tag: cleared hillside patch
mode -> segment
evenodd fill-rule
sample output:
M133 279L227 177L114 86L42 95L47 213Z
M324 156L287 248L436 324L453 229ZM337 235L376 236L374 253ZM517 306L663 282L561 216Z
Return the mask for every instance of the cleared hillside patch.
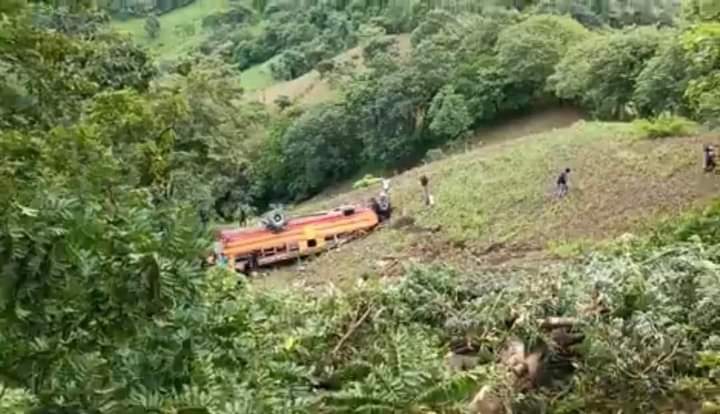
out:
M306 106L335 100L339 98L340 91L332 83L328 77L322 77L318 71L314 70L292 80L281 82L272 82L268 63L248 69L243 74L243 83L246 88L254 93L247 94L249 98L270 105L280 96L286 96L292 101L302 106ZM357 46L337 55L333 60L337 66L352 65L354 71L361 72L366 68L363 56L363 46ZM401 57L407 56L411 49L409 34L388 36L397 39L398 51ZM262 77L262 81L257 81L258 77ZM263 81L265 85L258 87Z
M130 34L135 41L149 48L152 53L161 59L172 59L192 50L204 40L208 33L204 31L201 25L203 18L215 12L227 9L230 4L230 0L198 0L184 7L172 11L158 17L161 27L159 36L152 40L145 31L145 18L135 18L124 21L113 21L112 25L116 30Z
M699 137L640 140L631 124L582 122L569 127L480 148L411 170L393 179L391 196L396 209L395 218L406 216L414 218L414 224L395 228L392 224L338 250L304 262L302 267L293 265L273 271L261 283L287 283L291 281L351 283L363 274L392 276L403 272L403 268L413 263L449 263L464 267L488 267L502 265L533 266L534 262L552 260L551 250L563 245L596 243L629 232L640 231L663 215L673 214L708 201L720 191L720 177L703 173L699 165L702 143L720 144L718 137ZM366 200L379 189L375 188L355 191L298 206L297 212L306 212ZM553 197L554 181L564 167L572 168L569 196L561 201ZM418 179L423 174L428 176L436 204L433 208L423 207Z

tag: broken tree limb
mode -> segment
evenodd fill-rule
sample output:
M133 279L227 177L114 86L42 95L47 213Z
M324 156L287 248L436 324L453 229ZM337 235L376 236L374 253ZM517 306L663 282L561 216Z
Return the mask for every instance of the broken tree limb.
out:
M350 337L355 331L367 318L370 314L374 307L369 306L362 316L355 322L351 326L347 332L346 332L332 351L332 355L335 355L341 349L343 345ZM383 308L381 308L376 315L378 315L382 312Z
M672 346L671 350L661 355L653 361L642 371L641 375L647 375L651 371L658 368L657 367L665 361L674 357L678 350L683 340L679 340Z
M549 317L539 321L539 324L542 329L547 329L568 328L576 326L579 322L578 318L570 317Z

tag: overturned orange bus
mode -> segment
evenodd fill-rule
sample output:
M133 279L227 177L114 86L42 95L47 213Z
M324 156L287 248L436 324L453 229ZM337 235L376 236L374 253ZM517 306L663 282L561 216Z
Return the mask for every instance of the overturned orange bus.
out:
M330 211L293 218L286 220L281 213L276 213L261 227L219 231L217 235L217 248L230 267L244 273L262 267L321 252L357 237L373 229L381 222L390 217L390 207L388 199L372 199L370 207L358 206L343 207Z

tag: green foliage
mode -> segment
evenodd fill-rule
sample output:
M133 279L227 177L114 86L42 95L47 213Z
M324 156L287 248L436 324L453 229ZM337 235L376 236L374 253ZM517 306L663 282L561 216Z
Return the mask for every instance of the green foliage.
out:
M397 39L392 37L377 37L379 38L374 38L369 41L368 44L363 47L363 56L366 61L370 61L377 55L381 53L384 54L398 55L397 46Z
M131 0L113 1L107 0L101 0L91 1L89 0L85 3L99 6L111 14L122 19L126 19L131 16L136 17L145 17L152 14L164 14L188 5L197 0L159 0L153 1ZM69 3L68 2L60 2L60 5Z
M375 177L370 174L366 174L364 177L359 180L353 183L353 189L366 188L370 187L377 184L381 182L382 180L381 178Z
M448 11L441 9L435 9L428 13L419 26L412 32L411 41L414 46L417 46L425 40L443 31L447 28L451 28L458 25L458 21L454 15Z
M5 14L9 15L14 14L22 10L26 5L26 0L8 0L0 3L0 15Z
M308 197L329 184L348 175L358 167L358 157L361 151L360 142L356 139L357 129L354 118L340 105L325 105L314 108L303 114L283 132L279 145L275 150L279 151L278 155L282 160L281 173L283 178L282 182L277 184L286 188L285 194L301 198Z
M704 119L711 120L716 119L720 111L720 93L718 89L720 78L718 71L720 67L720 23L704 23L696 26L685 32L682 39L688 58L690 66L688 70L692 76L685 94L694 112Z
M537 3L533 9L534 14L546 14L569 15L580 23L589 28L595 28L602 27L604 23L602 13L603 5L597 1L589 6L587 2L575 0L559 2L550 0L544 0ZM600 7L592 7L596 5ZM627 5L631 7L632 5Z
M207 17L203 23L205 27L213 29L213 33L200 49L206 54L220 53L227 60L238 64L240 69L245 69L253 65L260 64L274 58L270 65L274 78L282 80L294 79L313 69L318 63L335 55L355 43L356 39L352 22L347 15L326 7L316 6L307 9L295 10L295 6L288 6L293 9L266 14L260 31L247 30L247 23L253 21L252 12L241 5L234 5L231 10ZM227 49L233 53L223 53Z
M270 118L261 107L244 102L235 69L208 57L186 60L160 79L149 56L126 40L104 32L102 20L72 14L48 14L36 20L16 13L0 22L0 244L0 412L19 413L30 409L106 413L185 413L433 412L460 413L481 383L506 388L502 367L490 359L467 373L450 372L441 360L449 342L463 337L477 340L491 356L511 335L533 344L544 338L535 321L550 316L575 316L587 337L573 358L574 376L554 378L564 390L549 386L528 395L549 412L619 410L654 412L663 398L680 394L698 401L706 400L717 369L718 342L712 335L720 329L717 207L672 225L647 242L619 244L617 251L597 254L580 263L538 273L464 275L447 268L415 268L393 283L365 282L345 292L260 291L219 267L203 273L199 256L209 244L200 219L217 214L229 220L273 201L305 198L371 164L393 165L425 154L429 146L458 136L472 125L530 105L557 65L551 84L560 97L577 100L611 117L633 102L649 113L682 105L681 91L695 114L715 111L716 28L708 23L686 30L682 45L690 66L682 73L683 60L672 55L679 47L655 28L600 34L573 47L588 32L568 18L536 15L516 24L517 14L470 16L434 11L423 21L432 3L416 2L404 13L397 4L371 11L364 2L316 3L302 10L291 4L258 2L253 6L268 19L258 34L233 24L248 19L238 4L215 24L206 52L243 67L281 53L277 65L283 77L295 77L355 42L355 22L374 22L389 32L416 27L411 55L399 61L390 42L369 42L368 69L346 82L342 102L301 111L290 107ZM449 204L432 214L458 217L450 231L466 234L488 226L476 212L492 206L474 203L468 211ZM648 125L653 134L679 133L687 121L662 116ZM583 308L599 290L609 308L606 316L584 313ZM508 173L491 179L507 190L519 165L499 159ZM620 133L620 127L605 124L582 135L589 140ZM501 207L518 205L518 192L506 191ZM457 171L463 185L460 201L474 178ZM511 327L505 322L512 312L523 316ZM538 160L547 154L522 148ZM551 348L547 360L561 357Z
M602 118L625 118L634 113L633 102L633 95L636 88L638 78L648 61L653 58L663 39L672 35L672 32L664 32L648 27L641 27L612 33L606 37L593 37L573 47L557 66L556 71L549 81L558 97L577 101Z
M524 96L513 96L510 89L511 82L504 71L499 67L495 58L483 56L473 63L464 65L460 68L455 84L455 89L461 92L465 98L469 111L473 117L475 122L492 120L504 112L522 108L528 103Z
M252 23L255 18L254 12L250 9L241 5L236 4L231 9L214 13L204 17L202 20L202 28L210 28L217 29L221 26L226 25L237 26Z
M360 80L348 93L348 109L360 119L360 135L363 145L363 158L369 162L384 165L391 165L412 155L417 148L422 145L423 136L418 124L418 115L429 106L428 90L424 88L419 74L411 70L401 70L392 72L392 65L387 68L390 73L378 73L379 77L368 77Z
M634 121L634 125L640 135L644 138L652 138L681 137L691 135L697 132L697 124L685 118L668 113L664 113L653 119L642 119Z
M553 72L555 67L566 53L569 48L588 37L588 31L574 20L568 17L546 16L540 15L531 17L521 23L509 27L500 32L497 44L498 54L498 63L507 74L511 81L520 85L525 85L532 90L539 92L543 89L546 80Z
M456 138L467 131L472 123L472 119L469 113L463 96L454 92L451 89L445 88L438 93L434 98L429 109L428 114L432 120L429 127L434 134L452 139Z
M3 34L0 40L0 64L11 76L1 78L2 89L14 91L14 99L1 102L0 111L3 115L0 127L21 128L31 127L49 128L58 122L76 119L81 109L81 102L104 89L117 89L130 88L140 91L147 90L150 80L156 73L153 64L144 52L129 42L113 35L103 35L91 43L78 38L86 33L79 34L50 31L30 25L29 17L23 16L0 23L0 30Z
M691 21L711 21L720 19L720 7L717 2L710 0L682 0L682 13L684 18Z
M688 112L687 102L684 96L688 86L689 78L688 68L689 63L685 56L683 46L673 37L663 43L655 56L649 60L637 78L633 101L637 106L638 112L642 115L656 115L666 112L675 112L684 113Z
M699 211L693 211L685 214L678 218L670 219L658 226L653 235L652 241L656 244L662 245L671 243L675 241L690 242L696 239L709 243L719 239L720 237L720 203L716 202L708 207Z

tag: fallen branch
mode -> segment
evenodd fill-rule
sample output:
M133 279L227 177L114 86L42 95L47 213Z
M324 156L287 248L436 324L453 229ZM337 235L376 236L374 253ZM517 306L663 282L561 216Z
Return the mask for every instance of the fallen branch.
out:
M370 306L364 313L357 321L352 324L350 328L340 340L331 353L333 355L337 354L337 352L341 349L343 345L350 337L355 331L367 318L370 314L374 307ZM380 312L383 310L381 307Z
M381 257L381 260L394 260L396 261L406 259L410 257L409 255L386 255Z
M661 355L645 368L641 373L641 375L645 375L662 363L666 360L673 357L677 352L682 341L683 340L678 340L669 352L665 353Z
M580 322L577 318L569 317L549 317L539 321L539 324L542 329L546 329L569 328L575 326Z

